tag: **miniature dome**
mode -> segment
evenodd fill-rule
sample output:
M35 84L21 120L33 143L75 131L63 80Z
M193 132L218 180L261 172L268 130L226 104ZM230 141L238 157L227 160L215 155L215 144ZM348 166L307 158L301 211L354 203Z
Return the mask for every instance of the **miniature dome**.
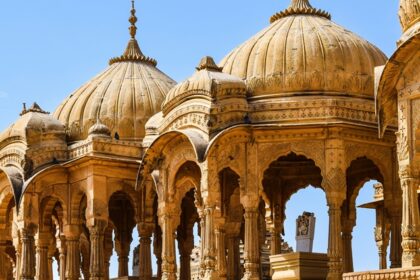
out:
M165 115L176 106L192 98L197 98L197 97L209 100L215 99L221 96L216 96L216 93L221 93L224 91L232 92L237 91L245 96L246 92L246 86L243 80L231 75L222 72L222 68L218 67L212 57L205 57L201 59L196 71L192 77L174 87L168 94L162 106L162 110Z
M49 113L42 110L38 104L34 103L28 110L25 105L20 117L17 121L0 134L0 143L8 139L17 139L24 140L28 144L34 143L39 141L42 135L48 134L52 134L63 135L64 139L65 129L63 124L58 120L52 117Z
M112 133L117 133L122 140L132 140L139 141L144 137L145 131L144 127L147 120L161 109L161 105L167 93L176 83L156 67L157 62L153 59L144 56L135 37L137 29L135 25L137 20L134 7L132 8L130 20L131 25L130 30L131 38L123 55L110 60L110 65L107 69L70 95L54 112L54 116L65 124L70 141L84 140L88 135L89 129L96 123L97 119L108 126Z
M88 132L89 136L96 136L110 138L111 136L111 132L110 130L105 124L101 123L99 119L98 119L96 123L90 128Z
M307 0L292 0L290 7L283 11L274 15L271 19L271 25L238 47L225 57L221 63L224 72L232 74L247 80L247 84L253 96L276 95L306 94L310 93L317 94L342 94L373 97L374 91L374 67L386 63L386 57L378 48L351 32L333 22L329 13L313 8Z

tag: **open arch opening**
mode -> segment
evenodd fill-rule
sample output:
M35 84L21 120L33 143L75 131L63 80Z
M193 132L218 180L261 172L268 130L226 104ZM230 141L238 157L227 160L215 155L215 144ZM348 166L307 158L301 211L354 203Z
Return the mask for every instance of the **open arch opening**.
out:
M390 238L390 222L385 203L385 195L390 192L384 188L391 187L384 184L384 177L379 167L370 159L366 157L359 157L351 162L346 171L347 195L342 207L342 235L344 259L343 266L345 272L384 269L390 266L387 260L389 255L388 249ZM371 229L372 235L366 235L366 229Z

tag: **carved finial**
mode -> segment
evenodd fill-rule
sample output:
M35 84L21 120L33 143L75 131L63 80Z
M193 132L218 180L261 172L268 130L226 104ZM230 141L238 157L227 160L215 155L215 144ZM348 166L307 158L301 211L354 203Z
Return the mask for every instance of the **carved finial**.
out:
M331 19L331 15L327 12L319 9L313 8L309 1L310 0L291 0L289 7L285 10L278 13L277 13L270 18L270 22L272 23L276 21L281 18L292 15L314 15L324 17L328 19Z
M206 56L202 58L199 64L196 68L198 71L206 69L207 70L212 71L221 72L223 68L219 67L218 67L213 58L209 56Z
M118 57L112 58L110 59L109 64L111 65L118 62L130 61L137 62L144 62L156 66L158 62L152 58L145 56L142 52L136 38L137 29L136 24L138 20L136 16L135 4L134 0L132 0L131 15L129 21L131 25L129 28L131 38L129 41L125 51L123 55Z
M130 32L131 38L135 39L136 34L137 30L136 23L138 19L137 20L135 6L135 2L136 1L132 0L132 4L131 15L129 19L129 21L131 24L130 28L129 26L129 30Z

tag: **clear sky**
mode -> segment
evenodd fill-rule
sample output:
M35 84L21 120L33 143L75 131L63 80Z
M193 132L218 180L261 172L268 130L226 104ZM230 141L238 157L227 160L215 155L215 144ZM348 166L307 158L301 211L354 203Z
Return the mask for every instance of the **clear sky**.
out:
M37 101L45 110L53 112L60 102L74 90L106 68L109 58L122 54L128 40L128 19L130 7L130 0L58 0L14 1L0 1L0 32L1 36L0 53L0 131L18 118L23 102L30 103ZM283 9L289 4L290 0L216 0L208 1L186 0L173 1L169 0L137 0L138 38L144 53L158 60L158 67L179 82L192 74L200 58L205 55L211 55L218 61L234 48L268 25L269 19L272 14ZM376 45L390 57L395 48L395 43L401 33L397 14L398 0L311 0L312 5L330 12L335 22L360 35ZM370 264L376 266L376 259L370 260L363 254L359 254L360 266L364 268ZM371 225L360 229L360 236L373 236ZM326 228L319 226L316 233L324 237Z

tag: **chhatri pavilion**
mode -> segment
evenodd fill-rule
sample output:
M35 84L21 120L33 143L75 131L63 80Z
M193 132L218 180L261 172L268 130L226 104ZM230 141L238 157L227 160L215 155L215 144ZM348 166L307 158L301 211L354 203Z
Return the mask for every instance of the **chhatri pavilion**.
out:
M332 21L330 13L311 6L308 0L292 0L288 8L273 15L267 27L232 51L218 64L209 56L198 62L195 74L179 84L157 68L157 61L143 54L136 38L136 10L132 6L129 29L131 37L123 55L110 59L108 68L68 96L51 115L36 104L24 108L18 119L0 134L0 280L53 280L53 261L57 262L60 280L109 280L110 258L114 250L118 256L118 278L128 280L130 249L134 230L139 234L138 276L129 279L191 280L191 255L194 249L199 278L207 280L320 279L338 280L381 279L420 279L420 223L418 194L420 190L420 0L400 0L399 14L403 33L391 58L387 58L382 51L364 39ZM327 200L329 221L328 252L323 256L298 257L291 262L303 269L312 263L312 277L290 276L281 264L284 226L286 204L292 195L308 185L321 189ZM378 181L375 205L377 212L375 234L381 264L378 271L353 272L352 233L356 223L356 198L363 185L370 180ZM201 247L194 248L194 225L198 225ZM262 251L271 256L267 274L263 272L268 259L262 256ZM157 261L152 265L152 253ZM324 270L324 276L314 276Z

